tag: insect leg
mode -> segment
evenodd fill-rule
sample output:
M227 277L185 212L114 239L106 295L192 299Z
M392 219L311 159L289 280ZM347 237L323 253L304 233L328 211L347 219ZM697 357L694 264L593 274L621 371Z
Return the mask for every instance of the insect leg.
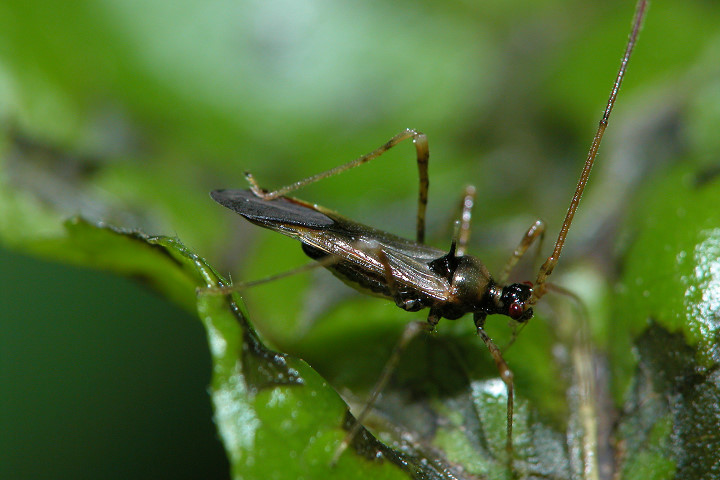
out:
M302 266L283 272L265 277L254 281L233 283L229 285L213 287L197 288L197 293L216 295L224 295L242 290L248 288L267 283L315 269L319 267L329 267L339 262L340 258L333 255L327 255L327 256Z
M507 391L507 420L506 443L506 450L508 457L508 465L510 470L512 470L513 458L513 448L512 435L514 407L514 384L513 379L514 377L512 372L503 358L500 350L484 330L486 315L482 313L474 313L474 320L478 334L482 339L488 348L495 362L503 382L505 383Z
M498 278L498 281L501 285L507 283L508 278L512 270L518 262L524 255L528 249L536 239L540 238L540 243L543 240L545 231L545 223L539 219L531 225L525 234L505 266Z
M331 463L332 465L336 464L341 454L345 451L359 431L371 410L375 404L380 394L384 389L397 366L398 362L409 343L423 330L432 330L437 323L439 319L431 310L427 323L416 321L407 324L394 348L379 377L365 405L356 418L355 422L346 435L334 453Z
M387 285L390 293L398 306L400 306L402 301L400 297L398 288L395 279L393 275L392 268L388 258L384 251L379 247L375 247L377 257L382 264Z
M266 200L270 200L287 194L293 191L325 178L333 176L373 160L406 139L412 138L415 146L419 176L419 189L416 234L418 243L424 243L425 235L425 218L428 195L429 179L428 175L429 149L426 135L413 129L407 129L393 137L383 145L371 152L347 163L304 179L270 192L263 190L249 172L244 173L254 194Z
M469 184L465 189L462 202L462 208L460 224L456 237L453 239L456 243L456 256L464 256L470 235L470 225L472 214L472 210L474 202L476 191L475 187Z

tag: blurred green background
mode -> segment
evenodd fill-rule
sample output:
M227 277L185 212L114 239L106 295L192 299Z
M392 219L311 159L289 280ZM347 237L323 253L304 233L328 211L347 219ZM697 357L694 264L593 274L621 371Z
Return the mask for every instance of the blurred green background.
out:
M442 2L335 2L311 1L140 2L127 0L102 2L0 2L0 263L2 270L0 341L0 478L166 478L227 477L227 467L213 429L207 393L210 365L201 328L192 314L117 276L53 262L79 263L75 255L53 242L64 235L61 221L74 215L152 234L174 235L233 278L254 279L305 263L293 241L249 226L211 201L207 193L214 188L244 188L243 171L252 171L264 187L278 187L369 152L407 126L427 133L431 148L430 237L442 249L449 243L447 229L465 183L478 186L472 249L496 272L527 227L538 216L548 223L549 240L557 230L608 94L630 26L634 1ZM578 258L611 281L615 262L617 224L640 182L673 162L717 163L720 114L720 8L713 2L676 0L653 3L558 274ZM402 145L374 164L307 188L296 195L393 233L412 236L417 178L412 146ZM270 342L301 353L304 333L345 293L307 297L301 278L256 289L246 295L251 313ZM384 305L362 308L381 310L401 323L407 318Z

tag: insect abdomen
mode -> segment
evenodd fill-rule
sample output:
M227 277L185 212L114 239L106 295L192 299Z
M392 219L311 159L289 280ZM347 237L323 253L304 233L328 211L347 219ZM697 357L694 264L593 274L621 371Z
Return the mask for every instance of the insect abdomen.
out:
M429 307L435 303L435 299L419 295L414 291L409 292L401 286L395 297L391 291L386 280L383 276L369 270L361 268L349 262L339 260L338 262L325 267L344 283L360 292L393 300L398 306L408 311L418 311ZM319 260L328 256L326 252L305 243L301 243L303 251L307 256L315 260Z

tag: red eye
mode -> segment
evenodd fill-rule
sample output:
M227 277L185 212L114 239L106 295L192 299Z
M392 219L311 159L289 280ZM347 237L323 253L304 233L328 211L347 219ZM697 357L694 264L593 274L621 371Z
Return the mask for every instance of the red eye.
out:
M509 308L508 313L508 315L512 318L516 320L522 316L523 310L521 305L517 303L512 303Z

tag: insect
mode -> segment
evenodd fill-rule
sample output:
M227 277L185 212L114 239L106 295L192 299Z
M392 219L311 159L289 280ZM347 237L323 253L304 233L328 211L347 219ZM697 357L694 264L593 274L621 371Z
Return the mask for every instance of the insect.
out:
M532 244L544 234L545 224L538 219L525 233L500 275L493 277L479 258L466 254L475 189L469 186L464 193L462 214L448 252L425 245L425 214L428 197L428 169L429 153L427 137L422 133L408 128L372 152L343 165L271 192L262 189L250 173L245 173L251 188L247 190L216 190L211 193L212 199L253 223L299 240L306 255L317 261L346 283L363 292L389 299L402 309L412 312L429 309L426 322L411 322L405 329L366 405L336 455L340 454L359 427L380 392L388 380L402 350L420 330L434 330L441 318L455 320L471 312L477 332L489 350L507 390L507 419L506 448L511 466L514 398L513 373L505 361L500 350L485 331L486 317L496 314L504 315L521 324L532 318L534 306L552 287L548 280L557 264L606 128L646 11L647 0L640 0L637 5L630 36L603 115L594 138L552 253L542 265L534 282L507 283L510 272ZM408 138L413 140L419 171L419 188L416 239L411 241L353 221L325 208L285 196L304 186L371 161Z

